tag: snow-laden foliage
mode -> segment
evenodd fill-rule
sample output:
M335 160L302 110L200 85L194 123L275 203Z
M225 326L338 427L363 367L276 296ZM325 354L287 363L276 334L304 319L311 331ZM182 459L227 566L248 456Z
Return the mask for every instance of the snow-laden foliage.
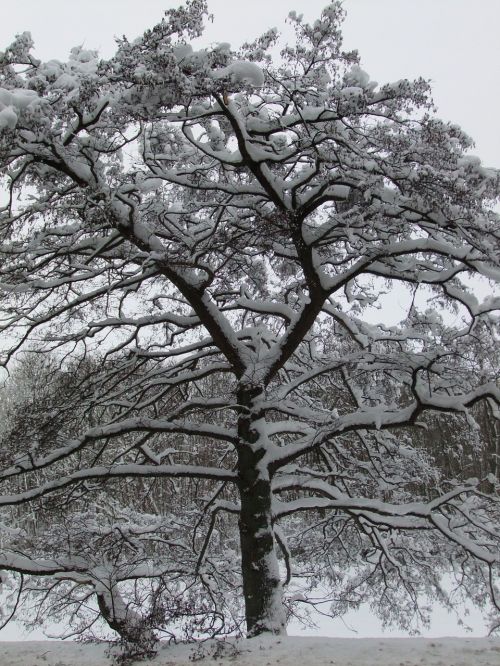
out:
M498 415L498 297L485 292L500 276L498 197L500 174L470 155L471 140L457 127L434 117L428 84L423 80L376 84L360 66L357 52L342 52L340 3L333 2L311 26L292 13L297 42L284 48L275 64L269 54L279 38L275 30L234 52L227 43L197 51L188 42L202 30L204 2L193 0L136 41L119 40L115 57L105 62L93 51L74 48L68 62L39 62L30 54L31 40L26 32L2 53L0 64L0 161L6 197L0 216L0 278L4 365L35 352L56 364L30 410L11 409L15 426L3 430L0 481L3 530L0 568L30 576L30 599L57 597L56 608L85 614L92 604L124 638L199 617L190 634L234 631L245 620L249 634L284 631L286 614L314 602L314 589L325 590L336 615L368 598L384 620L406 626L425 617L422 595L449 603L440 576L451 573L458 590L484 604L486 591L498 610L495 583L499 561L498 478L494 465L481 479L451 473L419 431L448 417L465 433L476 426L471 408L482 400ZM404 305L400 323L373 323L387 316L387 293Z

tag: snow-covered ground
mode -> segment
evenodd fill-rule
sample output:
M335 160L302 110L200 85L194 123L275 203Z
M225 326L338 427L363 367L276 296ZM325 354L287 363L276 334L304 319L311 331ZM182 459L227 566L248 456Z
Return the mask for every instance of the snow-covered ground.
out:
M239 641L212 641L196 645L163 645L154 659L137 664L149 663L155 666L191 666L196 663L217 666L426 666L500 666L500 639L486 638L379 638L363 639L347 638L287 637L283 638L261 638ZM56 641L8 642L1 644L0 657L0 666L111 666L112 662L106 654L106 646Z

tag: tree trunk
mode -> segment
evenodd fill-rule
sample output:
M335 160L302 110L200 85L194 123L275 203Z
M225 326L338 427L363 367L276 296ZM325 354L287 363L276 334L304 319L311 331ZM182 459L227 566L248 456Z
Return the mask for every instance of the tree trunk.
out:
M110 628L117 632L122 640L147 652L152 649L157 640L154 633L141 616L128 606L117 589L112 587L108 588L101 586L96 592L99 610L102 616L108 624Z
M250 637L266 632L277 634L285 633L286 620L282 596L282 585L279 570L272 520L272 503L271 482L267 468L263 461L266 451L267 437L265 431L265 420L254 406L261 393L254 390L240 390L238 397L239 404L243 406L238 425L239 432L238 471L241 508L239 520L243 585L247 634Z

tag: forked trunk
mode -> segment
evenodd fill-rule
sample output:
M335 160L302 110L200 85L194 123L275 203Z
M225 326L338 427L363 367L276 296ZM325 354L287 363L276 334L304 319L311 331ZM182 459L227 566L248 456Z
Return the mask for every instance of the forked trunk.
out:
M239 396L240 403L249 406L242 414L239 421L239 433L240 443L238 463L241 510L239 520L243 585L247 631L249 638L265 632L280 634L285 633L286 620L282 596L282 587L272 522L272 504L271 483L263 460L266 450L265 422L254 408L255 392L252 396L242 391Z

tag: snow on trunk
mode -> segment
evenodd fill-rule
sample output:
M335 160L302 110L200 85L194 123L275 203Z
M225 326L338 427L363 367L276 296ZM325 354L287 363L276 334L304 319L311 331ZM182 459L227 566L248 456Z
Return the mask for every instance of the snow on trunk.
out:
M116 631L122 640L133 645L153 645L157 640L154 633L144 620L123 598L116 585L112 585L108 588L103 584L96 589L98 605L100 611L103 617L111 628Z
M262 416L255 408L260 391L253 389L243 389L239 392L238 401L242 408L238 426L239 441L238 460L239 485L241 506L239 521L245 613L248 637L252 637L267 632L278 634L285 634L286 619L282 596L282 587L276 550L276 543L273 530L271 505L272 505L271 481L263 460L267 451L267 439L261 428Z

